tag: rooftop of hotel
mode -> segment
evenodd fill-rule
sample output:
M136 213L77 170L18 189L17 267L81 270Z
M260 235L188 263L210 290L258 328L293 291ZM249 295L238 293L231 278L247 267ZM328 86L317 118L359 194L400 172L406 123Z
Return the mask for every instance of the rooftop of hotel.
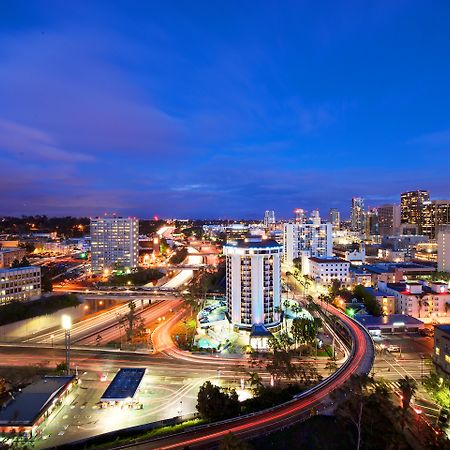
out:
M229 247L250 248L248 249L257 248L255 249L264 248L282 248L282 245L278 243L272 239L261 239L263 240L252 238L245 238L247 239L242 239L226 242L225 246Z
M321 263L345 263L350 264L349 261L336 257L322 257L324 258L318 257L310 257L309 259L314 262Z

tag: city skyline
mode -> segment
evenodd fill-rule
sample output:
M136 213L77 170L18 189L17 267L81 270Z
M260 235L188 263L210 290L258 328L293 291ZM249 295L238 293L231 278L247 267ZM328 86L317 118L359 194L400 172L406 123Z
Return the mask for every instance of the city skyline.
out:
M439 12L420 3L381 3L369 7L353 1L320 9L312 5L287 2L280 7L266 1L256 8L231 2L211 4L206 2L147 5L97 2L86 7L49 1L28 3L4 2L0 18L2 58L0 74L0 150L2 215L33 214L95 216L109 210L125 216L153 217L258 218L267 209L274 209L279 217L291 217L293 208L320 209L324 217L330 208L337 208L348 218L352 196L362 196L369 207L398 201L401 192L417 189L429 189L432 199L448 198L449 185L444 171L430 170L430 153L445 167L450 163L450 114L448 110L450 63L442 56L448 53L448 4L439 3Z

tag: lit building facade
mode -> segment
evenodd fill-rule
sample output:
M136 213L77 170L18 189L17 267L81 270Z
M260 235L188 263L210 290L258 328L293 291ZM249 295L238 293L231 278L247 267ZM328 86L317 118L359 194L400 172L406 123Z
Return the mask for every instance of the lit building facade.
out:
M0 248L0 268L9 268L15 260L21 261L26 255L26 250L22 248Z
M417 190L413 191L405 192L401 194L401 223L412 224L418 225L418 230L419 234L422 234L423 215L423 208L424 202L428 202L430 198L429 196L429 192L425 190Z
M394 204L386 204L380 206L377 208L378 214L378 228L380 236L388 236L396 234L399 232L400 224L400 205Z
M24 267L12 269L0 269L0 306L15 301L27 301L36 299L41 296L41 268L37 266L31 266L27 267Z
M349 271L350 267L350 262L339 258L331 257L320 258L318 257L311 257L309 258L304 258L304 262L302 264L302 273L309 276L317 282L323 285L330 286L335 279L345 286L348 285L350 281L350 275Z
M275 212L272 210L266 210L264 216L264 221L263 219L264 226L265 228L269 228L273 227L276 223L275 216Z
M351 218L351 230L363 234L365 231L365 218L364 199L360 197L352 197Z
M442 225L450 224L450 200L434 200L425 202L424 202L422 210L422 217L421 230L422 234L427 235L431 239L436 239L438 227Z
M333 230L339 230L340 226L340 213L338 209L334 208L331 208L329 214L329 222L332 224Z
M97 273L105 270L109 270L120 267L123 268L134 268L138 266L139 250L139 223L137 219L133 218L105 217L92 218L90 227L91 233L91 257L92 271Z
M442 225L438 228L437 241L437 249L438 271L446 272L450 272L450 225Z
M263 240L253 237L248 239L228 242L223 248L226 259L226 292L228 313L233 325L241 329L250 331L253 325L262 325L267 328L273 328L279 326L280 316L278 309L281 303L281 260L283 247L273 240Z
M324 257L332 255L332 248L333 244L332 235L332 227L331 223L319 223L313 223L309 222L303 223L284 223L283 227L284 261L287 264L293 264L293 260L297 258L301 258L305 252L309 256L319 256Z
M434 340L434 350L433 361L437 368L440 373L450 377L450 325L439 325L435 327Z

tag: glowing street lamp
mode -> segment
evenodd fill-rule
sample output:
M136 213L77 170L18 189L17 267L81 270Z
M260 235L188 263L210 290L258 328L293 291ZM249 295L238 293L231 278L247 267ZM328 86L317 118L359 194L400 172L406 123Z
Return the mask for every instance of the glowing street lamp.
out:
M70 375L70 332L72 325L72 320L70 316L68 315L63 315L61 318L61 323L62 327L65 331L65 341L66 357L66 361L67 375Z

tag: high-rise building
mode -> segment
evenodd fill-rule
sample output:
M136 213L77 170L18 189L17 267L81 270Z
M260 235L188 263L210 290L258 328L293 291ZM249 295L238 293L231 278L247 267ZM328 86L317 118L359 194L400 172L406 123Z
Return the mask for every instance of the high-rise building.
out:
M419 234L422 234L423 216L423 208L424 202L429 201L429 192L425 190L417 190L415 191L405 192L401 194L401 223L414 224L418 226L418 230Z
M437 235L438 253L438 271L446 272L450 272L450 225L442 225L438 227Z
M305 253L309 256L328 257L332 255L332 227L331 223L313 223L309 221L304 223L284 223L283 227L284 259L285 263L292 264L294 259L301 258Z
M246 238L247 239L228 242L223 248L226 259L226 292L228 313L234 326L250 331L254 325L262 325L267 328L279 326L280 316L278 309L281 302L281 259L283 247L273 240L262 240L256 237Z
M28 266L30 267L25 267L9 269L0 269L0 306L14 301L27 301L36 299L41 296L41 268L37 266Z
M310 217L310 221L315 225L320 225L321 222L320 213L318 209L315 209L311 211Z
M379 235L379 225L378 212L377 208L370 207L372 208L368 208L368 210L366 214L365 222L366 228L366 236L374 236Z
M365 218L364 199L360 197L352 197L351 220L351 230L357 232L361 234L365 232Z
M377 208L378 212L378 222L379 234L382 236L387 236L396 234L399 232L400 224L400 205L394 204L385 204Z
M298 208L294 210L295 218L295 222L297 223L301 223L305 222L306 218L306 214L304 210L299 208Z
M263 219L264 227L266 228L270 228L274 226L276 222L275 217L275 212L272 210L266 210L264 216L264 221Z
M422 214L421 233L427 236L431 239L435 239L437 234L437 230L440 225L450 224L450 200L433 200L431 201L427 201L423 203Z
M105 217L91 218L90 230L91 234L91 257L92 271L97 273L117 268L134 268L138 266L139 221L135 218Z
M331 223L334 230L339 230L340 226L340 213L338 209L334 208L331 208L329 214L329 222Z

